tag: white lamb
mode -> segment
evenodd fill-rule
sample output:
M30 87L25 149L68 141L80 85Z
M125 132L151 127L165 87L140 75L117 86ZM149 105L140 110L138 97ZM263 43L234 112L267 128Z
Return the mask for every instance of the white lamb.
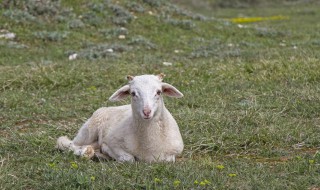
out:
M128 76L129 83L118 90L108 99L111 101L119 101L131 95L131 105L127 105L115 107L104 107L97 110L84 124L80 129L76 137L71 141L65 136L58 138L57 143L57 148L64 150L72 150L74 154L86 157L91 158L95 155L99 157L106 155L118 161L131 161L140 160L148 162L169 161L174 162L176 156L182 152L184 147L182 138L177 123L164 104L162 94L171 97L181 98L184 95L172 85L162 82L164 74L156 75Z

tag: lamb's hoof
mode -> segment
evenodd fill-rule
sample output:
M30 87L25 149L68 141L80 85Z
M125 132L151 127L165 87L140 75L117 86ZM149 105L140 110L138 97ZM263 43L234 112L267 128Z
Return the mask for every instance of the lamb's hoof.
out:
M135 160L135 159L132 155L126 154L119 156L119 158L117 160L120 162L134 162Z
M81 155L86 158L91 159L94 155L95 152L93 147L92 146L89 146L85 147L82 151Z
M107 155L103 154L100 152L96 150L94 154L95 154L93 159L97 161L106 160L111 160L112 158Z

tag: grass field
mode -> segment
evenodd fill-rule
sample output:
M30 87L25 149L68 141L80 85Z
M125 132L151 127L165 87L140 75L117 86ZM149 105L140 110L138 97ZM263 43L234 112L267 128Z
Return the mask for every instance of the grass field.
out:
M263 7L229 8L207 7L203 15L188 11L166 1L144 0L117 0L71 1L28 0L24 1L3 1L0 11L0 183L0 189L300 189L320 189L320 60L320 5L315 1L311 3L288 3ZM115 90L126 83L125 75L166 73L165 81L174 85L185 95L182 99L165 99L167 107L178 122L185 145L184 152L176 163L119 163L112 161L100 161L82 159L70 153L57 151L54 146L58 136L67 135L72 138L83 123L98 107L124 104L130 102L113 103L106 101ZM232 22L232 18L250 17L249 22ZM15 38L10 38L9 32L15 34ZM282 16L277 19L268 19L275 16ZM266 19L257 22L257 17ZM76 60L71 58L77 53ZM183 4L185 8L191 5Z

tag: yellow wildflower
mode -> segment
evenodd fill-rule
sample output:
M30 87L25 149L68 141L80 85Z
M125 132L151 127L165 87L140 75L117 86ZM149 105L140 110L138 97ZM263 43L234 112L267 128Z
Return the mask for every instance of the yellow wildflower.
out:
M230 177L236 177L238 175L234 173L230 173L229 176Z
M202 181L200 182L200 186L206 186L206 183Z
M154 178L154 182L157 183L161 183L162 181L162 180L158 178Z
M50 163L48 164L50 168L55 168L56 166L56 164L54 163Z
M70 162L72 168L74 169L78 169L78 166L76 162Z
M181 183L181 181L179 180L175 180L173 183L173 184L175 188L179 186Z
M210 184L210 183L206 178L203 182L206 184Z
M199 185L202 186L206 186L210 184L210 180L209 182L206 178L203 182L202 180Z
M228 19L232 22L235 23L247 23L263 21L276 20L287 20L290 18L287 16L278 15L278 16L262 17L242 17Z
M216 168L220 170L223 170L225 167L222 165L217 165Z

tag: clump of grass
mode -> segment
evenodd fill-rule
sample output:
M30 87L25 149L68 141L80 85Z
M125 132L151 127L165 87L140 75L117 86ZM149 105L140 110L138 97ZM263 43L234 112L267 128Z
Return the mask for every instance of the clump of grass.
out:
M106 7L105 4L101 3L89 3L88 7L91 8L89 9L95 12L101 13L105 11Z
M128 35L128 33L129 33L127 28L121 27L114 27L116 28L106 29L100 30L100 34L101 33L108 39L115 38L113 37L118 37L120 35Z
M126 52L131 50L131 47L121 44L115 43L113 44L87 44L84 49L80 50L79 54L79 58L83 58L91 60L95 60L108 58L115 58L119 57L121 53Z
M131 11L137 12L141 13L145 11L145 9L141 4L134 2L130 2L125 6Z
M133 37L128 44L130 45L141 46L142 46L148 49L155 49L156 47L156 45L154 43L150 42L151 41L147 39L142 36L135 36L137 37Z
M119 5L110 4L109 7L115 15L112 17L112 21L114 24L121 25L125 25L129 23L133 20L133 16L128 10L123 7Z
M167 2L164 0L144 0L142 1L152 7L159 7L165 4Z
M12 9L12 8L16 9L27 10L30 14L37 15L42 15L46 14L51 15L55 14L61 10L60 1L61 0L29 0L19 1L13 0L15 1L9 0L4 0L1 4L3 7Z
M58 14L61 9L60 6L60 0L53 0L55 1L49 0L26 0L25 2L25 6L30 14L37 16L38 15L42 15L53 16Z
M260 37L276 38L277 37L284 37L288 35L288 33L280 31L277 31L273 29L269 28L257 27L256 30L256 35Z
M103 24L104 22L104 18L100 17L102 16L96 16L98 15L92 12L89 12L84 14L83 13L82 18L84 21L85 22L91 25L96 27Z
M190 20L181 20L169 18L165 20L165 22L171 24L171 25L179 27L183 29L189 30L195 27L196 26L195 23Z
M12 41L6 42L0 41L0 46L5 46L9 48L18 49L23 49L28 48L28 46L24 44Z
M235 57L239 57L241 54L241 50L236 45L232 44L225 44L220 41L222 40L217 39L213 39L215 40L211 40L208 44L207 42L203 42L202 45L199 46L194 48L190 55L191 58L215 57L220 58Z
M78 19L74 19L68 22L68 27L71 29L76 29L85 27L85 24L81 21L83 20Z
M319 46L320 48L320 39L316 40L314 40L310 43L315 46Z
M210 2L209 6L217 8L243 8L254 7L258 7L275 3L275 2L278 4L282 4L284 1L275 0L273 1L253 0L216 0L211 2Z
M209 19L205 16L200 14L197 14L182 8L176 5L172 4L169 4L163 8L163 12L164 11L168 14L172 15L185 17L189 18L193 20L197 20L202 21L208 20Z
M9 10L5 10L7 11L3 12L3 16L8 18L16 22L17 23L35 22L37 21L37 18L29 13L30 12L20 10L18 9L11 9Z
M53 21L57 21L59 23L67 23L76 18L77 17L72 8L65 8L61 10L60 9L59 14L58 14L53 17L48 17L50 18L46 20L47 22L50 21L51 18Z
M68 32L54 31L41 31L37 32L34 32L33 34L36 38L41 39L45 41L47 41L60 42L66 38L67 38L68 34L69 34Z

